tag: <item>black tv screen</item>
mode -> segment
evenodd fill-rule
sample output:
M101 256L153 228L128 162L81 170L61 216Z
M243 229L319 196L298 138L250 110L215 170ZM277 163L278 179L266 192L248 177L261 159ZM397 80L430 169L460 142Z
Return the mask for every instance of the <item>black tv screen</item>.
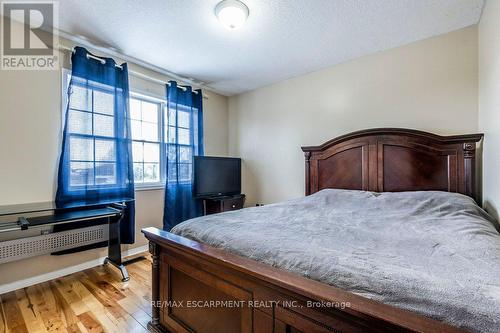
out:
M194 174L193 195L196 197L207 197L218 196L235 195L241 193L241 159L239 158L213 157L209 156L194 156Z

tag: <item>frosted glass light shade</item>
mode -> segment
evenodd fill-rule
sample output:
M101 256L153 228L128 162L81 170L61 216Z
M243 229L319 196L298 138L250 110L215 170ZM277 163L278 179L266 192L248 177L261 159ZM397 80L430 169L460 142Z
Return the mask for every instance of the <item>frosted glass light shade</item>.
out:
M215 8L215 14L220 22L227 28L231 30L237 29L244 25L247 19L249 14L249 10L247 6L242 2L237 0L224 0L219 2Z

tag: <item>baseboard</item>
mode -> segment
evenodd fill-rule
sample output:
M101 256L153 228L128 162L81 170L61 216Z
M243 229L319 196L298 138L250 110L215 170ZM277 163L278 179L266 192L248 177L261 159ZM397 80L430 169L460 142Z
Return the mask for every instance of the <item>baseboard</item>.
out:
M20 280L2 285L0 285L0 294L2 294L34 285L40 283L48 281L55 279L74 273L87 269L95 267L103 264L105 257L100 257L102 258L95 259L69 267L43 274L31 277L26 279ZM132 256L144 252L148 251L148 244L143 246L137 247L122 252L122 257Z

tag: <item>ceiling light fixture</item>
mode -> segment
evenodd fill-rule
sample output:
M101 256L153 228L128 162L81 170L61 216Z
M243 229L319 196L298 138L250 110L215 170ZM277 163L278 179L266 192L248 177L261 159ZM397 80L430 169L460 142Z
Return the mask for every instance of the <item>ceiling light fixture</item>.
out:
M242 2L238 0L223 0L216 5L215 10L215 14L220 22L226 27L231 30L237 29L241 27L246 21L249 15L249 10L247 6Z

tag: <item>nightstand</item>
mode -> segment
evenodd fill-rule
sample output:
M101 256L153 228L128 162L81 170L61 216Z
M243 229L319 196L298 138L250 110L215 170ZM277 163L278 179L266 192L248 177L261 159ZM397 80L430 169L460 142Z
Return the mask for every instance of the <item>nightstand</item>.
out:
M238 210L243 208L245 200L245 194L238 194L240 195L228 196L216 197L203 199L204 211L204 215L214 214L229 211Z

